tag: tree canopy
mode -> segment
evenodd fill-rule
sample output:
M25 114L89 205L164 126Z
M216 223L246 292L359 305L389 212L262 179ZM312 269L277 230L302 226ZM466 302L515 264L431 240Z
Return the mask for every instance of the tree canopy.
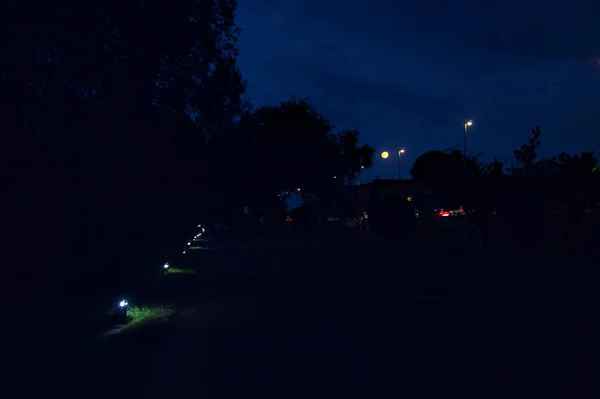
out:
M521 169L515 169L511 172L516 173L522 172L526 174L531 174L536 165L537 151L541 144L540 138L541 132L541 128L538 126L532 130L528 138L527 142L518 149L513 151L514 157L521 166Z
M1 119L9 151L5 158L11 166L8 187L15 197L14 206L26 210L27 220L45 223L83 237L82 229L111 232L104 237L111 242L102 253L108 256L113 246L123 245L132 234L159 240L164 231L176 229L188 221L203 196L205 169L200 167L206 155L206 141L221 132L233 129L242 112L245 84L236 66L238 29L235 23L236 0L112 1L104 2L73 2L38 3L33 8L17 5L14 15L4 26L6 37L19 38L8 42L7 55L0 67Z
M338 140L341 146L342 158L344 166L344 176L349 183L355 182L358 174L360 173L362 168L370 168L373 164L373 158L375 151L372 147L367 144L360 144L360 131L355 129L351 130L347 129L348 130L342 130L338 135Z
M274 197L281 192L299 192L306 196L314 189L322 199L335 194L344 183L346 177L352 182L362 166L371 167L374 150L367 145L359 145L359 132L355 130L336 133L333 124L319 113L306 99L293 97L275 106L265 106L248 113L241 121L241 127L245 135L245 152L244 159L245 181L254 187L253 192Z
M541 129L538 125L530 134L526 142L513 152L519 167L509 168L510 176L503 173L506 161L500 161L496 156L490 164L482 164L479 160L480 155L464 157L458 150L452 148L445 151L428 151L417 158L411 170L412 177L427 187L433 188L448 200L466 202L480 201L497 206L511 204L518 208L526 199L532 203L538 203L537 208L543 208L541 202L545 201L551 207L578 194L589 199L596 195L597 187L600 182L595 155L591 152L585 152L580 155L569 155L564 152L549 159L539 158L537 152L541 144Z

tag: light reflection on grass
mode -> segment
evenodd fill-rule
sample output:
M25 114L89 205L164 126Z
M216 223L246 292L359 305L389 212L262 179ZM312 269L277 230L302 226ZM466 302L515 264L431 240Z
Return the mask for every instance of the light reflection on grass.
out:
M159 322L167 322L169 317L175 313L175 308L170 306L157 306L153 307L147 306L141 306L139 307L135 306L128 309L126 313L129 319L127 323L121 328L121 331L134 329L149 324Z
M196 274L196 270L192 269L184 269L174 268L170 268L166 270L167 275L168 274L183 274L194 275Z

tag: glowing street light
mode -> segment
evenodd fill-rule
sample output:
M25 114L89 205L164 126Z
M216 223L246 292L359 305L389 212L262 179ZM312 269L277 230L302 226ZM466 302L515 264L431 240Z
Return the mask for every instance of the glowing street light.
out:
M468 127L472 126L473 125L473 121L471 120L464 122L464 156L466 159L467 151L467 135Z
M401 162L402 154L404 154L405 150L404 148L403 148L398 151L398 180L401 180Z
M118 305L120 309L121 308L125 308L128 304L128 301L124 300L121 300Z
M406 149L402 148L398 150L398 178L400 181L401 177L401 162L402 154L404 154ZM387 151L383 151L385 152L382 152L381 156L383 159L387 159L389 157L389 153Z
M167 263L165 263L163 267L165 268L163 269L168 269L169 268L169 264Z

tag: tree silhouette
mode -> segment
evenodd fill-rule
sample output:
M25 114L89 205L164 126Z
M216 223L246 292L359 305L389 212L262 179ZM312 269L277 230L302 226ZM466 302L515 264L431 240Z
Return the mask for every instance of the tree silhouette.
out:
M519 244L521 250L526 251L536 250L541 244L544 231L548 222L547 216L555 205L551 195L553 190L549 187L552 177L553 161L544 159L537 160L537 151L541 144L540 138L542 129L537 125L531 132L526 143L518 149L513 151L515 157L520 166L519 168L511 168L511 181L510 188L505 196L506 220L510 234Z
M412 167L411 172L413 178L419 182L424 189L434 189L437 198L435 206L452 205L465 205L479 203L483 200L486 185L492 166L483 164L479 159L481 154L464 157L464 153L453 147L445 151L429 151L419 156Z
M435 150L424 153L417 158L411 170L411 175L417 180L429 184L437 184L454 183L470 179L481 177L484 172L484 166L479 160L480 154L464 158L461 152L455 148L448 151L439 151Z
M280 190L293 191L303 187L305 192L313 189L320 191L327 190L334 182L334 176L340 175L340 154L331 123L321 115L316 110L307 100L293 97L292 99L282 102L277 106L265 106L257 109L245 119L242 124L248 136L250 146L248 150L251 160L248 164L250 176L257 176L251 181L259 180L271 186L265 190L277 194Z
M597 159L593 152L584 152L580 155L571 156L563 152L553 159L556 170L556 172L566 177L570 180L574 180L580 182L590 180L598 163Z
M342 155L345 166L345 174L346 180L350 183L354 183L356 180L357 174L360 173L362 167L369 168L373 166L373 157L375 150L367 144L360 145L360 131L355 129L353 130L343 130L338 135L338 139L341 146Z
M535 161L537 157L537 150L541 144L540 139L541 129L538 125L536 128L532 130L530 135L526 143L522 145L519 149L513 151L514 155L516 159L520 164L524 172L529 172L533 169L535 165Z
M462 162L458 161L449 154L450 153L434 150L436 151L429 151L419 156L415 161L410 172L414 179L422 182L431 183L438 183L450 179L454 180L462 167Z
M485 165L484 169L484 173L486 177L490 177L492 178L506 176L504 172L504 165L506 164L507 160L501 161L499 161L497 155L490 164Z
M242 144L244 151L243 183L246 188L244 195L254 197L251 202L263 204L272 203L276 199L282 204L292 193L307 197L313 189L319 197L320 206L331 206L333 201L339 197L345 176L352 181L363 165L369 167L372 163L373 149L367 145L359 145L359 131L353 130L342 131L337 135L331 122L321 115L307 99L292 97L290 100L249 111L242 119L240 127L244 134Z
M77 2L39 3L34 10L16 6L14 16L5 26L7 37L20 38L7 44L10 55L0 67L1 118L11 152L6 158L12 166L9 186L15 197L14 205L27 217L14 224L19 228L35 222L55 226L57 243L47 243L50 251L61 247L65 257L102 248L96 255L106 257L160 241L168 231L178 230L192 218L206 196L206 161L215 159L207 149L207 139L232 132L243 108L241 97L246 87L236 66L237 51L235 45L239 31L235 23L236 1L109 1L83 7ZM228 169L212 168L211 175L228 175ZM131 241L132 236L138 237L134 246Z
M593 152L584 152L580 155L569 155L564 152L551 159L552 177L554 181L553 186L558 197L565 203L572 202L576 200L588 203L592 201L597 172L595 170L598 163L596 158Z

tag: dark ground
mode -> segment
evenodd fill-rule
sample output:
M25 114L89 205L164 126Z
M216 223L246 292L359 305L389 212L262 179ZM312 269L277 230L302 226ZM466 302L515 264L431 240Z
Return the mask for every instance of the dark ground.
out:
M591 265L565 258L520 257L516 256L472 260L439 250L407 253L394 248L362 249L357 247L344 249L247 250L205 251L196 256L197 276L187 276L169 289L178 295L183 308L169 326L109 339L50 345L30 359L24 391L31 389L46 393L148 397L303 397L511 398L515 397L596 397L592 383L598 361L593 354L597 339L598 307L596 271Z

